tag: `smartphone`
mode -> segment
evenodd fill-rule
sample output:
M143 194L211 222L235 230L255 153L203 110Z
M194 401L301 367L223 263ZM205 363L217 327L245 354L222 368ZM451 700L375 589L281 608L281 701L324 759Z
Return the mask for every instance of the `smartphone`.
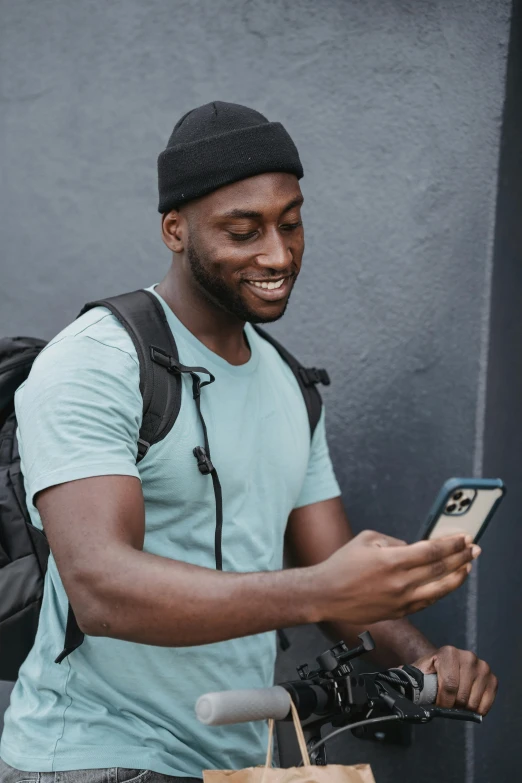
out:
M421 539L430 539L462 533L473 537L475 543L479 541L497 510L506 492L506 487L501 479L452 478L445 482L438 495L432 507L422 530Z

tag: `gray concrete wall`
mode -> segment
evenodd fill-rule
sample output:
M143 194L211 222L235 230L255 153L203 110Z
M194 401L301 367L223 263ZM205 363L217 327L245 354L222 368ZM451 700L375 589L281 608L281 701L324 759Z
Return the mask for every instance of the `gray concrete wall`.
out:
M85 300L157 282L168 268L169 256L159 237L155 172L156 158L178 117L190 108L214 99L246 103L283 122L293 135L303 158L307 247L304 271L287 316L274 329L303 360L327 364L334 382L326 397L332 454L355 529L371 526L412 539L437 489L448 476L482 472L491 272L498 156L511 0L396 0L387 4L374 0L288 0L138 1L0 0L0 219L1 251L0 333L51 336L76 315ZM382 748L343 739L333 744L331 760L347 762L371 759L378 783L415 780L484 783L489 780L475 764L474 736L483 736L453 724L419 729L412 749ZM475 582L417 619L437 644L477 642L477 586ZM301 641L280 661L279 675L288 676L296 662L316 656L324 642L309 628L291 634ZM495 580L494 563L486 548L482 562ZM504 717L497 709L487 725L501 727Z

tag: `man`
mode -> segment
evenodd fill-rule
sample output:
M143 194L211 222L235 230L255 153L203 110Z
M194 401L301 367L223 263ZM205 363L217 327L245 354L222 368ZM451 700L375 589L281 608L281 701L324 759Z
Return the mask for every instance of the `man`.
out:
M172 265L161 284L149 288L160 300L184 365L205 367L216 380L202 391L201 403L223 492L222 572L215 569L215 509L212 482L198 472L191 450L201 439L201 425L186 378L180 414L171 432L136 466L136 447L142 412L137 355L127 332L105 307L91 310L61 332L40 355L16 396L21 458L31 516L46 531L52 551L37 639L14 688L1 745L3 783L37 779L37 773L61 771L60 783L154 779L154 773L181 778L200 778L204 768L237 768L262 762L266 741L265 726L257 722L213 729L197 723L193 705L204 691L272 685L276 629L311 622L321 623L334 638L348 641L370 625L382 664L412 663L439 674L439 704L488 711L496 693L496 679L474 654L449 648L438 650L405 620L398 619L443 597L463 583L479 550L461 537L411 545L367 531L352 539L328 453L323 415L312 440L302 395L290 369L251 325L281 318L301 267L304 245L299 181L302 169L297 150L283 127L248 108L217 102L191 111L178 122L158 165L163 241L173 253ZM68 599L87 638L60 666L53 662L63 642ZM281 571L285 536L295 566Z

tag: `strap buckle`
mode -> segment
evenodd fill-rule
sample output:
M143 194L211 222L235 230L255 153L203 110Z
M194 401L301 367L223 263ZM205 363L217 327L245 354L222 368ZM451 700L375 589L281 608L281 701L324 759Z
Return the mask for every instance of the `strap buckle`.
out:
M150 346L150 351L151 359L156 363L168 369L171 367L172 357L160 349L154 346Z
M189 371L172 356L154 345L150 345L150 357L154 363L155 362L168 370L168 372L185 372Z
M170 372L181 372L181 365L172 356L155 346L150 346L151 359L156 363L166 368Z
M193 449L193 453L196 458L198 464L198 468L201 474L206 475L210 474L214 471L214 467L207 453L203 447L196 447Z
M330 385L330 377L325 369L299 367L299 375L305 386L309 387L317 384Z
M156 363L166 368L168 372L181 374L185 373L191 375L195 381L196 378L201 388L214 382L216 377L204 367L194 366L186 366L176 359L161 349L155 346L150 346L151 359ZM209 380L203 381L198 377L198 373L209 375Z

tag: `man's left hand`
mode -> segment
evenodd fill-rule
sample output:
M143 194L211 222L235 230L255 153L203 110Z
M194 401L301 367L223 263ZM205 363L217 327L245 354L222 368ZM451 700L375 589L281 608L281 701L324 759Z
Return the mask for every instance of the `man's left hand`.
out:
M450 646L444 646L438 650L417 660L412 664L425 673L438 673L438 686L437 705L441 707L466 709L486 716L493 703L497 692L498 684L497 677L492 673L488 664L469 651L460 650Z

